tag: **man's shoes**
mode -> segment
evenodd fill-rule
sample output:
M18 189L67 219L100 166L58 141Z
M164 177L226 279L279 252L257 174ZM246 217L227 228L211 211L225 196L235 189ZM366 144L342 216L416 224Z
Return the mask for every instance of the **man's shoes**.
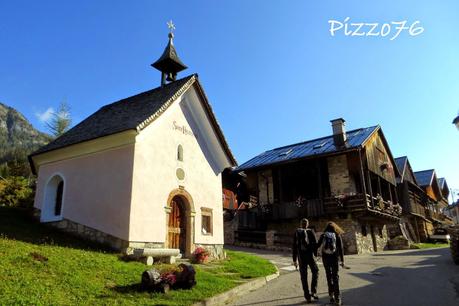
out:
M314 300L318 300L319 298L317 294L316 293L312 293L314 294L311 294L311 296Z
M310 296L305 296L306 302L307 304L312 303L311 298Z
M332 296L330 296L330 303L333 304L335 303L335 298Z
M342 305L342 300L339 298L337 298L335 302L335 305L340 306Z

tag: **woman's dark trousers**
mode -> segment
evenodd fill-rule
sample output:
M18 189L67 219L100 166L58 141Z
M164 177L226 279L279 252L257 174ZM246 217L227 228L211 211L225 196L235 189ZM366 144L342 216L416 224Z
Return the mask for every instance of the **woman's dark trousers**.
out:
M301 276L301 280L304 293L304 297L309 300L311 298L311 294L317 294L317 288L318 276L319 270L316 262L313 256L308 254L309 255L304 255L300 254L299 259L299 271ZM312 275L311 286L311 291L309 291L308 280L308 266L310 267Z
M335 299L340 299L339 279L338 270L339 270L338 263L338 257L335 255L329 255L323 254L322 257L326 275L328 287L329 296L334 296Z

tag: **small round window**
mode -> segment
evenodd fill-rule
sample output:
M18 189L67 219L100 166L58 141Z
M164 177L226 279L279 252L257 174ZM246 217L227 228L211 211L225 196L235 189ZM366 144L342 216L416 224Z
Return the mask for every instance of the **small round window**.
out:
M176 175L179 180L184 180L185 178L185 172L182 168L178 168L176 171Z

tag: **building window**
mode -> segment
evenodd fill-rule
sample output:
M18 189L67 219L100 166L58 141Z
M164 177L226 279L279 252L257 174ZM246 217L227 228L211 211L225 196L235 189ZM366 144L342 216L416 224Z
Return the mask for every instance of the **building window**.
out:
M205 235L212 235L212 210L208 208L202 208L201 210L202 220L201 218L202 230L202 234Z
M179 161L183 161L183 149L182 145L179 145L177 151L177 160Z
M59 175L54 175L47 183L44 189L44 196L41 215L41 221L46 222L57 221L62 219L64 200L63 194L64 192L64 182L63 178Z
M62 204L63 192L64 182L62 181L60 181L57 187L55 203L54 208L54 215L56 216L60 216L62 211Z

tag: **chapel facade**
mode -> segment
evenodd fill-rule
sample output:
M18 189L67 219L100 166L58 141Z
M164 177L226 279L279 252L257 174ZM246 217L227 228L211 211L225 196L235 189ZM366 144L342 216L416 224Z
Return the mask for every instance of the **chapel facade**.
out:
M207 248L213 257L223 257L222 170L237 165L196 74L177 79L178 72L187 68L180 60L173 44L173 33L169 32L169 41L162 55L152 66L161 71L161 83L159 87L104 106L64 134L29 156L31 167L38 177L34 206L41 221L97 242L108 244L114 248L128 252L138 249L177 250L184 256L189 256L198 245Z

